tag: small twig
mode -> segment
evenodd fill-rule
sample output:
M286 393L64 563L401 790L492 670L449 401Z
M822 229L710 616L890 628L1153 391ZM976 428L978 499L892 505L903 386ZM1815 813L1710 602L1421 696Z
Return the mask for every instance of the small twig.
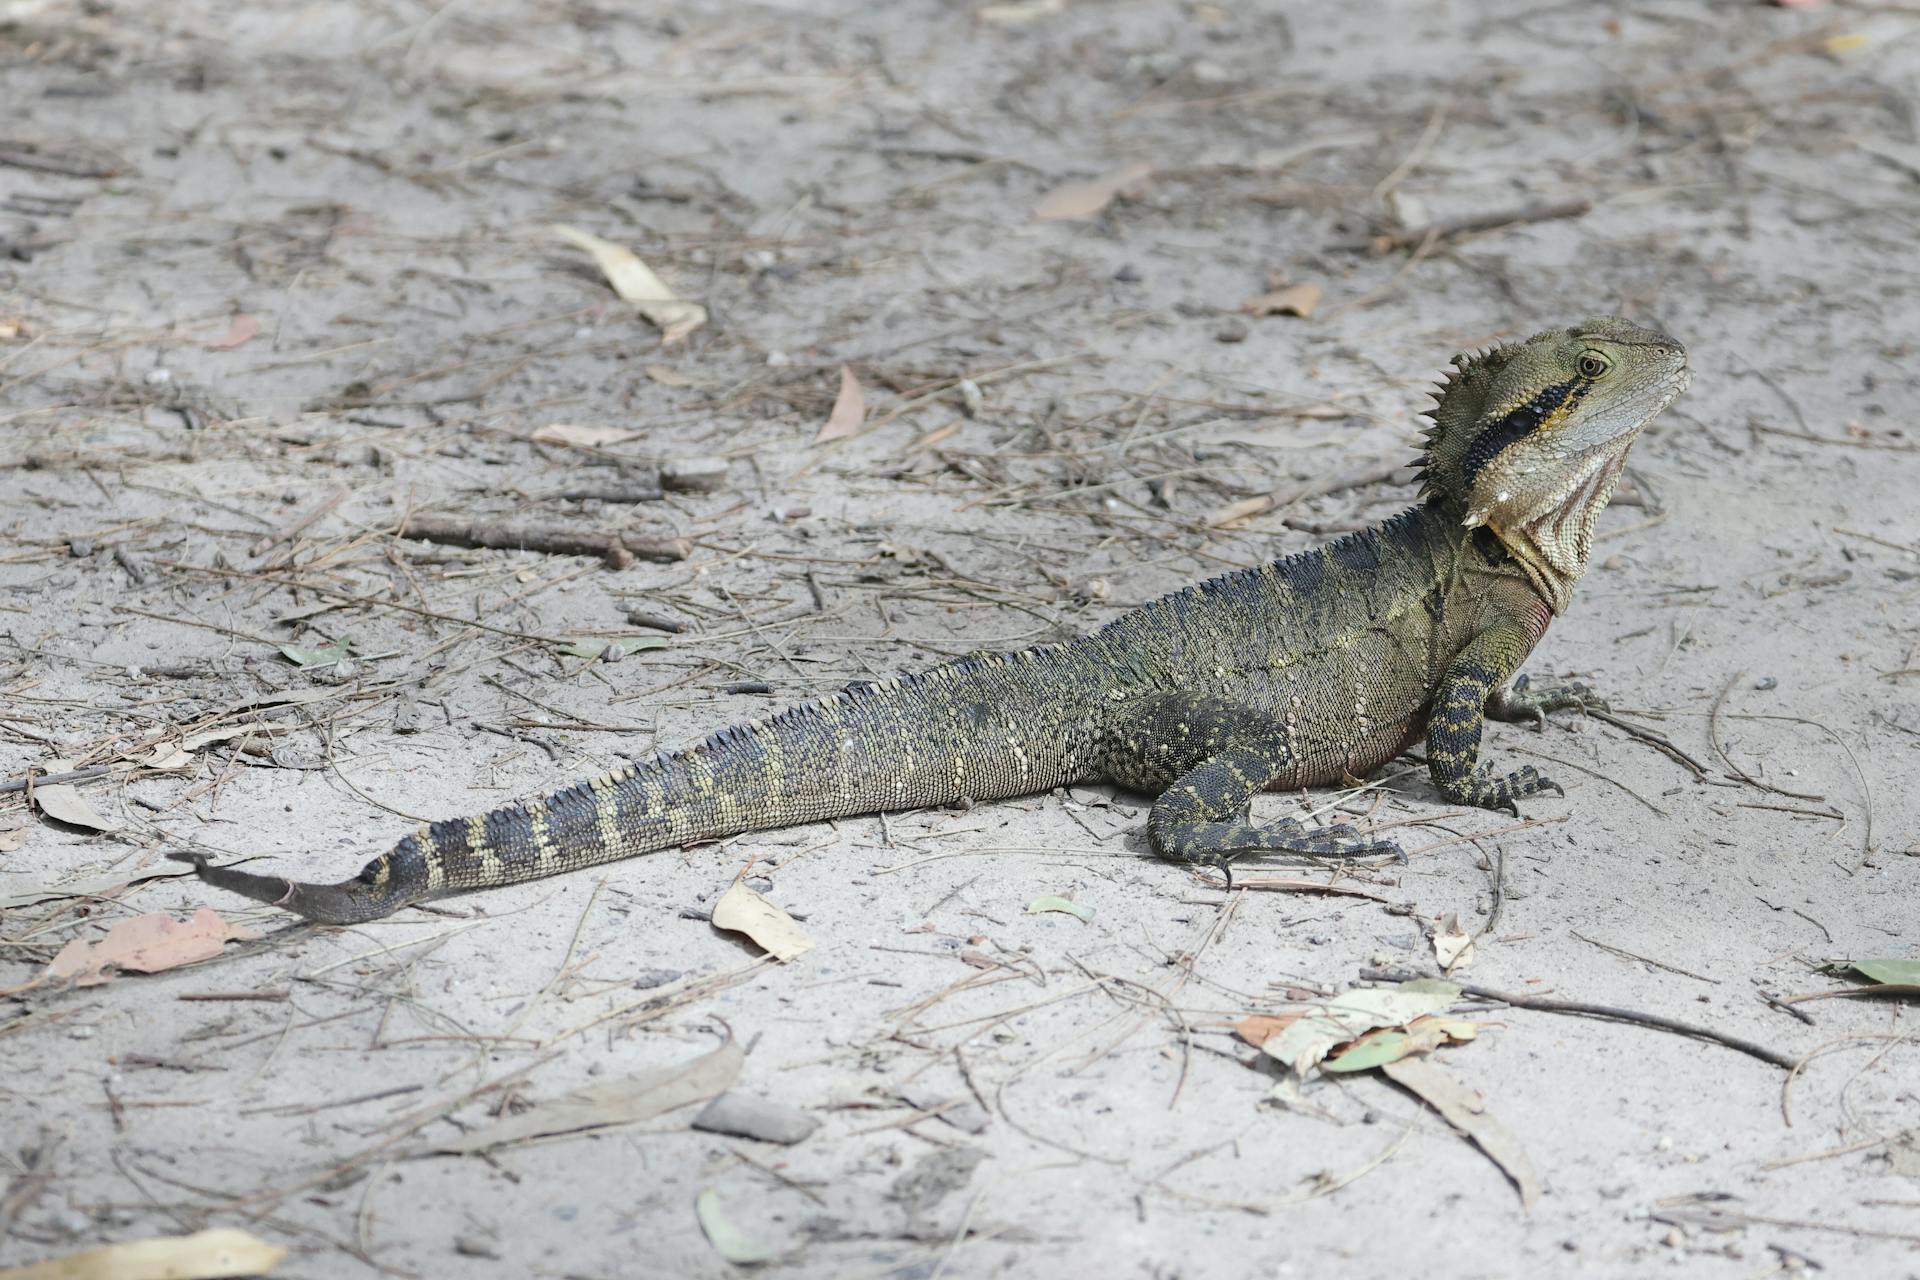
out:
M1736 672L1725 684L1715 699L1709 714L1709 738L1715 752L1727 767L1731 776L1757 789L1790 798L1823 803L1826 797L1817 794L1801 793L1774 786L1750 775L1732 761L1722 742L1719 731L1720 714L1731 689L1744 676L1745 672Z
M1717 1043L1789 1071L1795 1070L1798 1059L1750 1040L1660 1015L1614 1006L1514 994L1470 984L1457 984L1464 994L1483 999L1495 1000L1513 1007L1632 1023ZM1369 969L1359 971L1362 978L1379 981L1400 982L1419 976L1409 970Z
M1683 976L1718 985L1720 980L1688 970L1666 962L1593 939L1576 931L1570 931L1572 936L1588 944L1621 957L1650 965Z
M21 777L0 781L0 794L17 792L49 785L76 783L91 781L108 775L112 770L107 766L94 766L85 768L50 774L29 774Z
M1664 735L1599 708L1588 706L1582 709L1582 714L1613 726L1633 737L1654 746L1702 778L1706 777L1709 772L1707 768Z
M256 557L261 556L276 545L293 539L317 521L332 511L348 496L349 490L342 486L324 500L271 533L262 537L252 545L251 554Z
M660 562L676 562L689 558L693 543L685 538L656 538L627 533L606 533L555 525L470 518L446 514L416 513L408 517L397 530L398 536L454 546L496 549L523 549L549 554L598 556L615 568L623 567L635 557Z
M1592 210L1592 202L1586 199L1574 199L1499 210L1436 221L1423 226L1380 235L1363 245L1342 246L1352 248L1367 247L1378 253L1417 248L1430 238L1438 240L1514 225L1564 218L1581 217Z

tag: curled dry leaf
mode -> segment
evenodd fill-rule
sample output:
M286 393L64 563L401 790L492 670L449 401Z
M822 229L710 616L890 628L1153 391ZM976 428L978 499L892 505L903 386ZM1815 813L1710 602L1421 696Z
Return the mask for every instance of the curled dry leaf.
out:
M791 916L742 883L736 881L722 896L713 909L711 921L715 927L745 934L779 961L790 961L812 949L816 943Z
M178 921L160 911L115 924L103 940L92 944L76 939L68 943L53 959L43 977L50 979L70 979L78 986L95 986L109 981L113 970L154 973L218 956L227 940L247 941L259 938L258 932L231 924L211 908L200 907L188 921Z
M681 299L631 250L579 229L561 223L550 228L554 234L591 254L614 291L660 329L663 341L670 344L678 341L706 323L709 314L704 306Z
M534 443L588 448L601 447L630 440L641 434L635 430L614 426L555 423L542 426L531 434L530 438Z
M229 330L226 335L207 344L209 350L222 351L235 349L254 338L259 333L259 323L257 317L250 313L237 313L232 318Z
M1437 962L1444 972L1469 965L1474 957L1472 938L1467 932L1455 913L1449 913L1441 920L1433 939Z
M219 1228L183 1236L151 1238L105 1246L34 1264L0 1270L0 1280L185 1280L216 1280L263 1275L276 1267L289 1251L236 1228Z
M1055 188L1042 197L1033 213L1037 221L1082 221L1091 219L1103 211L1117 198L1134 199L1145 193L1153 171L1152 166L1145 163L1135 163L1088 181L1069 183Z
M763 1264L773 1258L772 1252L740 1231L724 1213L717 1192L710 1187L699 1192L696 1201L696 1215L703 1232L718 1253L729 1262L743 1266Z
M1382 1065L1381 1070L1390 1078L1431 1105L1453 1127L1476 1143L1515 1184L1524 1206L1530 1208L1540 1192L1539 1183L1518 1140L1506 1126L1488 1112L1483 1096L1425 1059L1409 1058Z
M1266 512L1274 506L1274 500L1272 494L1262 494L1232 502L1217 509L1206 518L1207 526L1216 528L1233 526Z
M853 434L865 422L866 402L863 388L849 366L842 365L840 371L840 387L828 418L815 438L814 443L821 444Z
M112 831L118 829L116 824L98 814L83 797L74 784L52 784L33 787L30 793L33 803L49 817L70 825L101 831ZM72 770L74 763L68 759L48 759L46 767L49 773L64 773Z
M1279 314L1289 314L1303 318L1311 316L1322 297L1322 290L1317 284L1303 283L1278 289L1253 297L1242 303L1241 310L1250 315L1261 317Z

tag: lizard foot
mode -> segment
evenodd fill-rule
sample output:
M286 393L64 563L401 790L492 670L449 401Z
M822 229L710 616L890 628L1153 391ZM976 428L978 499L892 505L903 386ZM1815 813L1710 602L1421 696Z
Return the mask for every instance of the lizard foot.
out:
M1544 730L1547 714L1569 710L1608 710L1607 702L1595 694L1591 687L1580 681L1552 682L1533 687L1529 676L1523 674L1515 678L1510 687L1497 693L1487 704L1485 713L1488 718L1506 722L1531 723L1537 732Z
M1507 811L1517 818L1519 814L1517 800L1550 792L1564 796L1564 789L1555 781L1542 775L1532 765L1524 766L1502 776L1496 776L1484 765L1465 781L1445 790L1445 798L1451 802L1483 808Z
M1270 860L1266 855L1291 855L1321 859L1387 856L1405 861L1403 849L1393 841L1365 836L1351 826L1339 824L1313 829L1290 817L1259 826L1240 821L1169 824L1155 832L1157 853L1202 864L1220 871L1228 888L1232 888L1231 862L1250 857L1261 863Z

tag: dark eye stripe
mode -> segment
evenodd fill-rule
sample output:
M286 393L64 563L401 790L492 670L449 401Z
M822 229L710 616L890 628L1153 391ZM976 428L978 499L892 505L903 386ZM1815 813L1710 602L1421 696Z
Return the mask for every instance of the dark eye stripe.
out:
M1528 401L1480 434L1471 445L1462 465L1465 482L1471 484L1481 470L1509 445L1531 434L1556 413L1575 404L1594 384L1587 379L1578 378L1544 388Z

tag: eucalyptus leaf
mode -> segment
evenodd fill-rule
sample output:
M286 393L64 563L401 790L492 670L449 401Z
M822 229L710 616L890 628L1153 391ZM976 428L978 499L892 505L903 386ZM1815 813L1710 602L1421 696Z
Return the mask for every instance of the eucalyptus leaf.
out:
M1073 902L1067 898L1055 895L1047 895L1034 899L1026 905L1026 913L1031 914L1054 912L1068 914L1090 923L1094 917L1094 908Z
M348 658L348 643L343 640L334 642L322 648L307 648L291 645L280 645L279 652L290 661L303 668L318 668L337 664Z

